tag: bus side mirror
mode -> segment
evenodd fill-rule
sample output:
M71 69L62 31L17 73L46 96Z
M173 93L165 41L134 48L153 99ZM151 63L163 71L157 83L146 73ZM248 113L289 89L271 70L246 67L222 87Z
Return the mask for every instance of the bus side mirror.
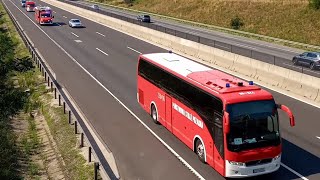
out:
M229 113L225 111L224 114L224 116L223 121L224 125L223 128L224 126L224 131L226 134L230 132L229 116Z
M293 126L291 127L295 126L295 120L292 112L288 107L284 105L278 104L277 107L287 113L288 116L290 120L290 126Z

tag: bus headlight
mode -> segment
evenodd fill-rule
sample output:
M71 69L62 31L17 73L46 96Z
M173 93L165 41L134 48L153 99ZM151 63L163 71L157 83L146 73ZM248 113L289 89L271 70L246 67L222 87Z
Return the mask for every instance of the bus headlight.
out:
M232 165L241 166L245 166L245 163L239 162L230 161L228 162Z
M275 161L281 157L281 154L278 155L273 158L273 161Z

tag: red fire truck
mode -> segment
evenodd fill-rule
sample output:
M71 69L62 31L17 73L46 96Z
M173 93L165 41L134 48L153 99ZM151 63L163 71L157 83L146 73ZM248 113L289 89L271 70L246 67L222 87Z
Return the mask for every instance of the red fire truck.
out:
M224 177L247 177L270 173L279 170L281 159L281 138L279 130L279 122L278 109L283 110L289 117L291 126L295 126L294 117L290 109L284 105L276 104L272 94L255 85L252 81L246 82L237 78L217 70L210 68L186 58L170 52L168 53L153 53L140 55L137 70L137 99L142 108L148 112L155 123L160 123L196 153L201 161L207 163Z
M33 12L35 7L36 7L36 5L34 1L26 1L25 6L26 11L29 12Z
M36 7L35 10L35 18L36 22L40 24L41 25L49 24L53 24L53 20L54 16L53 17L52 11L50 7Z

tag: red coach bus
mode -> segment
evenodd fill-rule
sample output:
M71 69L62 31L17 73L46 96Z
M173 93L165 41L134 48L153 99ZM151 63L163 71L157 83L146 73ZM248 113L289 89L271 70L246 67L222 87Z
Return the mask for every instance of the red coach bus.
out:
M294 117L288 107L275 103L272 95L259 87L254 85L252 81L246 82L217 70L210 68L176 54L170 52L168 53L156 53L140 55L138 66L137 93L137 99L139 103L151 116L155 123L160 123L183 142L196 153L201 161L208 164L212 167L224 177L247 177L270 173L279 169L281 158L281 141L277 108L285 111L289 117L291 126L294 126Z

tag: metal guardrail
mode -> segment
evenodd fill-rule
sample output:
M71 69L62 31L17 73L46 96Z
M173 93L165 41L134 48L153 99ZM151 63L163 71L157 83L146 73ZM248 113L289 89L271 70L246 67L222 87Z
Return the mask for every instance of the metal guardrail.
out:
M98 179L98 172L100 173L101 177L105 179L118 180L118 179L112 170L107 161L89 130L85 124L83 119L81 118L76 109L72 104L70 99L68 99L67 95L61 86L56 79L55 75L45 62L41 55L35 47L29 37L25 34L23 29L12 14L3 1L1 1L6 11L13 23L22 39L32 56L32 59L39 69L46 82L48 87L50 87L52 92L54 91L54 95L55 99L58 99L59 106L63 106L64 115L68 113L69 124L71 125L73 117L74 117L73 123L75 131L75 134L80 134L80 147L83 147L86 143L88 146L88 161L92 163L92 156L94 156L97 162L94 162L94 179Z
M317 77L320 77L320 73L311 71L308 67L300 66L294 66L287 63L292 59L279 57L274 55L247 48L234 45L224 42L211 39L197 35L191 32L184 32L169 28L158 25L151 23L145 23L138 21L134 18L130 18L104 10L95 10L87 5L82 4L69 0L57 0L71 5L73 5L85 9L109 16L115 18L120 19L124 21L138 25L156 30L165 33L182 38L202 44L233 53L261 61L288 69L302 73Z

